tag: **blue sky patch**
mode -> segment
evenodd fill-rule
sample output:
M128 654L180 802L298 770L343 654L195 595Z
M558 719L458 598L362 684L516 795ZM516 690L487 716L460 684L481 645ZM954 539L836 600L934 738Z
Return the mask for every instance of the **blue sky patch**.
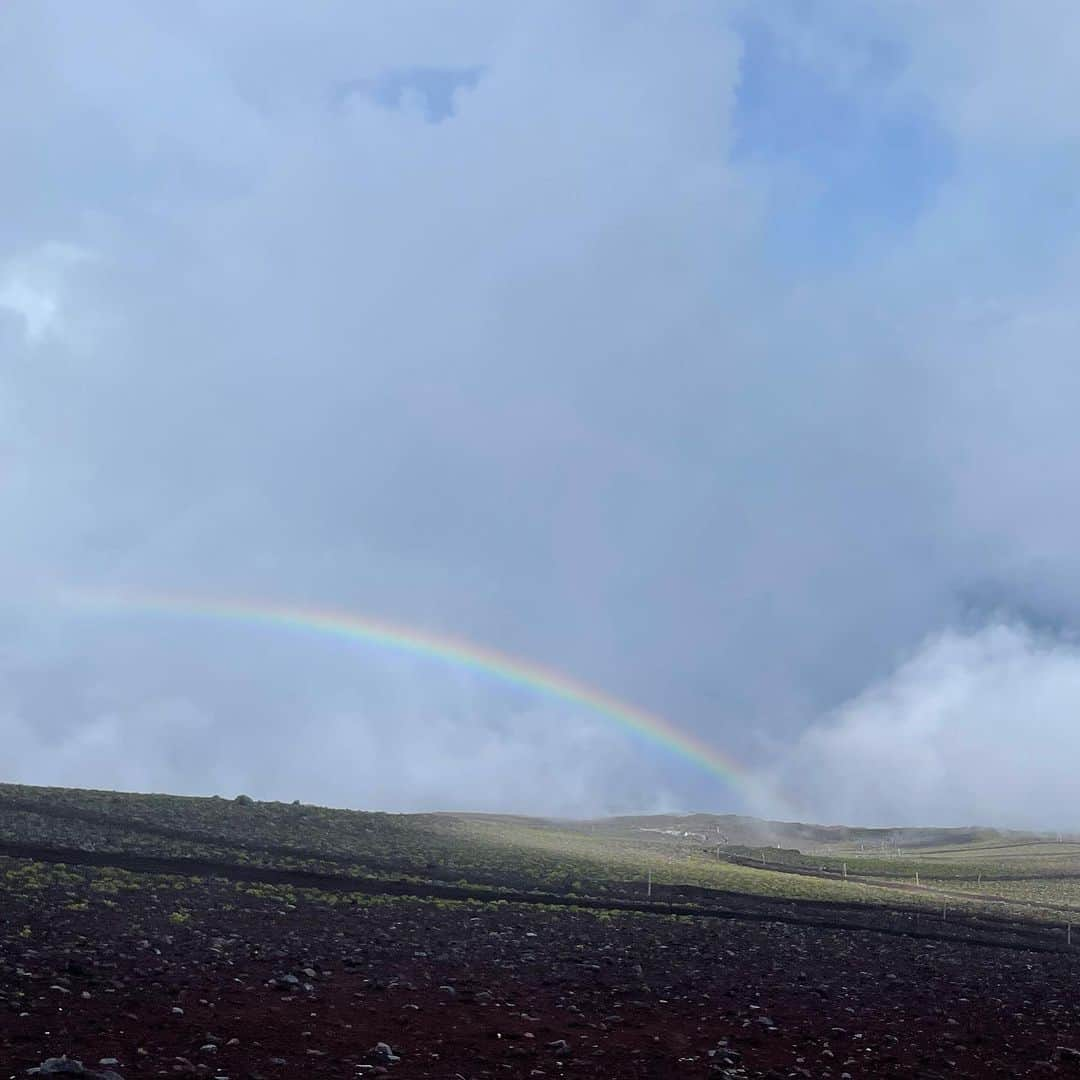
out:
M773 29L753 21L743 27L744 56L735 112L735 160L761 163L780 173L770 212L769 242L779 260L799 265L849 262L875 234L898 234L913 223L951 173L951 148L930 113L912 102L898 103L883 92L904 64L899 49L881 41L866 47L866 64L853 85L842 90L787 49Z

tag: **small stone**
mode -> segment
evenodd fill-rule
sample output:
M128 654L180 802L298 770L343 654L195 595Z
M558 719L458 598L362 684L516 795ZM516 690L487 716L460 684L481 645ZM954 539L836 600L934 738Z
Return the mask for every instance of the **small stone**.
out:
M172 1007L171 1012L173 1015L182 1016L184 1015L184 1010L180 1007Z
M41 1075L56 1075L83 1076L87 1071L80 1060L65 1057L46 1059L37 1070Z
M400 1057L394 1053L389 1044L379 1041L369 1052L369 1056L381 1064L392 1064L399 1061Z

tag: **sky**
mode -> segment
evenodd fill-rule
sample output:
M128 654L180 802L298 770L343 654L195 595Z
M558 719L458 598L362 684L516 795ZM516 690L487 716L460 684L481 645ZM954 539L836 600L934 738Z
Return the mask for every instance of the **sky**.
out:
M578 815L647 810L745 811L824 821L1080 828L1070 764L1080 760L1080 514L1074 472L1080 451L1077 287L1080 283L1080 9L1067 2L685 3L214 2L10 0L0 8L0 200L0 731L0 780L305 801L384 810L466 809ZM281 626L141 610L121 598L140 592L358 614L496 649L634 705L739 764L714 770L636 735L616 718L455 663Z

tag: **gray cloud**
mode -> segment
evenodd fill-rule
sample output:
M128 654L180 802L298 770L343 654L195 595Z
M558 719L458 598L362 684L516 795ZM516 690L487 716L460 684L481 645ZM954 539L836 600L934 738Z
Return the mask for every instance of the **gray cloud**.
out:
M567 672L663 715L768 773L819 722L885 679L929 634L974 633L990 606L1069 634L1080 605L1066 484L1077 437L1070 418L1073 168L1060 119L1027 130L985 87L989 68L1028 69L997 16L983 27L985 56L936 4L858 23L837 5L769 9L598 5L320 6L103 4L89 12L16 2L0 18L19 47L0 75L0 120L10 157L0 194L21 212L0 225L0 503L8 555L1 567L0 682L8 776L54 780L198 790L221 787L398 809L465 804L576 813L635 806L745 806L748 796L628 739L612 722L436 665L284 634L72 611L58 599L69 585L139 586L362 611L489 644ZM744 154L750 31L836 95L920 118L949 149L949 170L902 229L834 221L851 236L820 268L793 249L792 213L819 215L813 235L829 236L828 174L792 187L793 161ZM1053 54L1031 88L1016 74L1011 98L1047 111L1072 69ZM906 808L866 796L845 808L854 817ZM1001 729L1027 721L999 711Z

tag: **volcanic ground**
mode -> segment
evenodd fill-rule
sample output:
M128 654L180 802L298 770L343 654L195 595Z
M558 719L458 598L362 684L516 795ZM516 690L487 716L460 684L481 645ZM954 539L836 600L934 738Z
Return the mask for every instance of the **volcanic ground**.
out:
M1080 1075L1080 1003L1074 953L767 920L611 912L536 904L352 895L203 875L151 873L0 857L0 1075L19 1078L48 1059L68 1054L93 1070L109 1068L125 1078L160 1076L253 1078L389 1076L454 1080L487 1077L950 1077Z

